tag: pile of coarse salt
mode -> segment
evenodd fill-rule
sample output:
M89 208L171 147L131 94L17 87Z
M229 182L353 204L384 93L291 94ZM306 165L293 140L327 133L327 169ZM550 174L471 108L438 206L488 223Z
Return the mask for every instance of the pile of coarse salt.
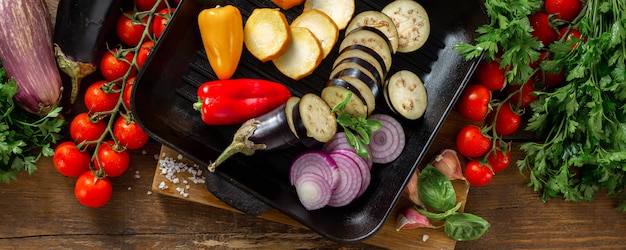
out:
M165 176L166 180L167 180L175 185L185 185L176 187L175 189L182 197L188 197L189 195L186 191L190 189L190 183L197 184L205 184L205 178L201 169L197 164L191 166L179 160L183 160L183 156L179 154L176 159L169 157L163 152L158 162L158 165L160 170L160 174ZM162 181L159 185L159 190L165 190L169 188L165 181ZM190 176L185 177L180 175L182 173L186 173Z

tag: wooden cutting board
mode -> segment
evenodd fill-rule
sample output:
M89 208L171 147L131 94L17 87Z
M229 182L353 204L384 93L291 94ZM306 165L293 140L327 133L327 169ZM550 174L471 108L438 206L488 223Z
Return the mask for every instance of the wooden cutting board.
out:
M194 178L202 178L199 173L194 173L199 167L189 160L182 157L179 153L168 147L162 146L159 156L155 173L152 185L153 192L187 200L219 208L237 212L240 212L226 204L217 198L208 191L203 183L193 183ZM425 228L395 231L397 211L411 204L409 200L401 199L390 216L382 228L374 235L362 243L392 249L454 249L456 242L445 235L442 228L438 229L425 229ZM276 222L282 223L301 228L307 228L276 209L271 209L256 217ZM175 176L179 179L177 184L170 180L172 175L168 175L162 171L161 162L176 162L176 165L192 168L194 170L176 173ZM468 187L462 182L453 182L454 186L457 191L457 201L466 202ZM425 242L423 239L426 234L428 238Z

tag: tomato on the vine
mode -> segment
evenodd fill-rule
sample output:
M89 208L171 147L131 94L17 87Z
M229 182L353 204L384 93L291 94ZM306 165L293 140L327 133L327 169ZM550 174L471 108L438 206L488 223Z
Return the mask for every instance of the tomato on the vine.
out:
M521 108L525 108L530 106L530 104L538 98L533 92L535 91L534 80L530 79L530 80L520 86L521 85L512 85L508 86L506 92L508 95L512 95L510 99L510 103L517 106ZM520 89L521 86L521 91Z
M479 84L469 84L464 90L457 104L457 108L460 113L465 117L471 120L476 121L480 121L484 119L487 115L490 109L489 105L492 96L492 92L488 88L483 85Z
M145 41L141 46L138 52L136 61L139 68L143 67L144 64L150 53L153 49L154 45L155 45L153 41Z
M113 189L110 180L106 177L96 177L92 171L88 170L81 174L77 179L74 190L75 196L80 203L88 207L97 208L105 205L111 198Z
M530 25L534 29L531 33L532 36L537 38L537 40L541 41L544 47L548 47L552 43L558 39L559 35L556 30L555 31L551 25L550 26L549 15L540 11L529 16Z
M156 39L160 38L164 31L166 27L166 26L171 18L172 13L174 13L175 9L176 8L165 8L161 9L155 14L154 19L152 24L152 28L154 35L155 39Z
M483 156L490 150L491 146L491 139L484 135L479 127L475 125L467 125L461 129L457 135L456 141L456 145L459 152L464 156L471 158L475 158Z
M556 18L568 21L573 21L576 17L580 13L582 9L582 3L578 0L545 0L545 9L548 14L554 14Z
M149 137L139 125L133 120L131 118L122 116L118 118L115 122L113 129L113 133L115 137L119 142L119 144L131 150L139 149L145 145L149 139Z
M502 90L505 85L505 70L502 68L500 68L500 64L495 60L490 60L492 61L483 60L479 65L476 71L475 76L477 81L489 89L495 91Z
M116 177L120 176L125 173L129 166L130 162L130 157L126 149L122 147L117 145L112 141L107 141L102 143L98 149L97 154L97 158L94 159L94 164L97 170L99 171L101 166L104 171L107 177Z
M489 164L494 172L497 173L502 171L509 167L509 166L511 162L511 155L510 151L506 151L506 152L500 149L497 149L492 152L489 153L487 159Z
M493 177L493 173L491 169L487 166L477 161L473 161L473 160L468 162L465 168L465 178L471 185L476 186L484 186L488 184L492 181Z
M147 29L148 34L152 34L152 30L151 26L147 25L148 18L147 14L142 17L137 17L133 11L126 11L118 18L116 26L116 31L119 38L123 43L127 45L132 47L136 46L140 43L143 36L144 31Z
M134 3L138 11L144 11L151 10L154 6L156 4L157 0L133 0ZM157 7L157 10L166 6L165 0L162 0Z
M495 120L491 116L490 120L496 124L494 124L496 133L501 136L509 135L515 132L519 128L521 123L521 119L520 115L512 110L510 102L505 102L500 106L499 111L494 111Z
M66 141L59 144L55 147L53 158L53 164L57 170L59 172L65 176L72 177L77 177L84 172L89 170L89 165L91 161L91 157L88 151L81 151L74 142L70 141Z
M107 126L104 120L98 119L92 119L88 113L84 112L79 114L73 118L70 124L70 135L74 142L78 143L95 141L99 139L105 131Z
M104 78L108 81L114 81L119 79L123 77L131 70L130 75L131 76L135 75L137 70L134 68L130 69L131 65L134 56L131 51L114 49L106 52L103 56L100 63L100 70Z
M135 77L131 77L126 81L126 85L125 85L122 97L122 100L125 106L128 110L131 110L131 99L132 89L134 85L134 83L136 79Z
M120 94L119 88L116 84L102 80L94 83L89 86L86 91L84 95L84 102L86 107L90 113L112 111L118 103Z

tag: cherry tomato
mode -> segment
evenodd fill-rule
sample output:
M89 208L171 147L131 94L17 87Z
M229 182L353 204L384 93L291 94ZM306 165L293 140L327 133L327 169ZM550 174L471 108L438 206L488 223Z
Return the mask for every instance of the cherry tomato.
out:
M129 110L131 109L131 98L132 90L136 78L134 77L132 77L127 80L123 93L123 97L122 95L123 102L126 108Z
M500 172L509 167L509 166L511 162L511 155L509 150L505 152L499 149L496 150L488 154L488 162L494 172L496 173Z
M53 164L57 170L59 172L65 176L72 177L77 177L84 172L89 170L89 165L91 161L91 157L89 152L78 149L75 143L71 141L67 141L62 143L61 143L55 147L53 158Z
M502 90L505 85L505 70L501 68L499 63L494 60L487 62L487 60L483 60L479 65L475 75L477 82L485 86L489 89L495 91Z
M568 36L562 41L567 42L574 39L579 40L583 37L579 30L572 28L568 28L567 26L560 29L559 34L559 39L563 39L563 37L567 35ZM571 48L574 49L580 44L580 42L576 42L571 45Z
M529 16L529 20L533 30L531 33L538 40L542 42L544 47L548 47L552 43L557 40L559 35L555 29L550 25L549 19L549 15L545 13L541 12L536 13Z
M98 149L97 157L94 161L95 168L99 170L101 166L108 177L117 177L122 175L127 170L130 163L130 157L128 153L125 148L117 146L113 141L109 141L102 143Z
M141 46L138 52L136 61L139 68L143 67L144 64L150 53L153 49L154 45L154 42L150 41L145 41Z
M152 34L152 28L146 25L148 19L147 15L140 19L137 17L135 17L133 11L125 11L118 19L116 26L117 35L122 42L127 45L133 47L137 46L141 41L144 32L147 27L148 30L148 34Z
M145 145L149 139L149 137L137 123L124 116L120 116L115 122L113 129L114 136L119 142L119 144L131 150L139 149Z
M474 121L480 121L484 119L487 115L490 108L489 104L492 96L492 92L486 87L480 84L469 84L464 90L457 104L457 108L462 115L467 118Z
M138 11L144 11L151 10L154 6L156 4L157 0L133 0L136 7ZM163 1L161 1L159 5L156 9L159 9L165 7L165 0Z
M167 8L163 8L158 11L155 15L152 25L152 29L154 34L155 39L156 39L160 38L165 29L167 24L171 18L171 14L175 12L175 8L171 8L171 10Z
M456 141L456 145L459 152L464 156L471 158L475 158L483 156L488 152L491 147L491 139L487 137L483 134L478 126L472 125L467 125L461 129L457 135Z
M531 79L521 86L521 91L519 90L521 85L511 85L507 87L506 94L511 95L510 103L518 107L523 108L529 107L531 103L537 99L537 96L532 93L535 91L534 85L534 81Z
M85 105L90 112L91 113L100 112L104 112L113 110L118 103L120 94L119 87L115 84L105 81L97 81L89 86L86 91L84 95L84 101Z
M74 142L78 143L94 141L98 140L105 131L107 126L104 120L92 120L87 112L79 114L73 118L70 124L70 135L74 141Z
M75 185L75 196L80 203L88 207L97 208L105 205L111 198L113 189L109 179L106 177L96 177L92 171L86 171L77 178Z
M521 121L520 115L513 111L509 102L507 102L502 104L498 112L492 112L496 115L495 124L496 134L503 136L509 135L515 132L520 127ZM491 119L493 123L493 116Z
M568 21L573 21L576 17L580 13L582 9L582 3L578 0L545 0L545 9L548 14L555 14L556 18Z
M134 56L132 52L128 51L122 51L115 49L106 52L103 56L100 63L100 70L104 78L108 81L114 81L119 79L125 76L128 72L131 66L130 62L132 62ZM133 69L131 69L130 76L135 75L137 70L133 66Z
M493 173L491 169L487 166L477 161L469 161L465 168L465 175L466 179L471 185L476 186L484 186L490 183L493 178Z

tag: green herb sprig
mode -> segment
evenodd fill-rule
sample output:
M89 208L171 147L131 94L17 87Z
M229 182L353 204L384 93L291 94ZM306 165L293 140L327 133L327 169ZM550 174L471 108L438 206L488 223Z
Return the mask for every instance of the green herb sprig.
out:
M336 114L337 123L342 127L349 145L354 148L358 155L365 158L370 158L367 145L370 143L371 136L374 132L382 127L382 124L377 120L364 117L355 117L350 114L342 111L347 104L352 96L352 93L348 93L344 100L333 107L332 111Z
M2 114L0 118L0 183L10 183L11 180L17 180L16 173L25 170L29 175L34 173L37 169L36 164L43 156L49 157L53 155L54 151L51 146L63 137L61 133L64 122L60 114L62 108L58 107L54 109L45 117L40 117L27 112L16 104L13 99L14 95L18 92L18 86L14 79L9 77L0 62L0 114Z

